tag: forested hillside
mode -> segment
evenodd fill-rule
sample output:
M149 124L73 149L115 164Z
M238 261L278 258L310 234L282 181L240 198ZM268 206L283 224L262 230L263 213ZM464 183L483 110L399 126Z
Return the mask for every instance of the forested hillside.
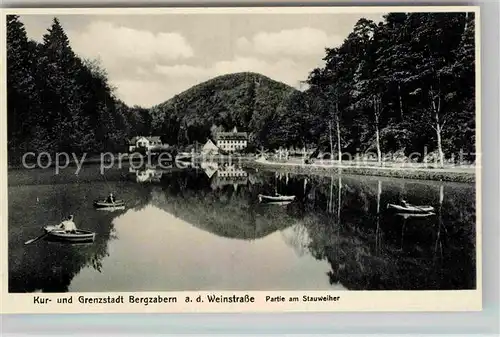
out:
M84 152L93 153L104 151L123 151L128 137L137 132L148 131L149 110L136 107L128 107L114 96L105 72L94 60L82 60L71 49L70 42L58 20L54 19L52 25L43 37L43 43L38 43L28 38L23 24L16 15L9 15L7 21L7 111L9 162L18 162L23 154L28 151L53 153L62 151L80 153Z
M256 146L276 147L283 144L283 135L276 133L280 126L279 116L290 111L290 102L299 98L302 94L295 89L282 83L272 80L262 75L253 73L238 73L220 76L195 86L165 102L151 109L152 125L155 134L162 134L169 144L187 145L196 141L204 142L217 131L229 131L235 126L242 131L248 131L250 135L250 142ZM297 111L296 116L300 117L301 111Z

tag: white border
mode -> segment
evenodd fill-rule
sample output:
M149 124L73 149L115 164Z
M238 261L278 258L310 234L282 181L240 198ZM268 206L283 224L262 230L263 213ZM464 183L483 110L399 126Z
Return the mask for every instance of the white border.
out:
M318 302L314 304L307 302L300 302L296 304L276 303L265 303L265 295L289 297L291 292L210 292L217 294L231 294L255 296L256 302L238 305L232 304L194 304L187 305L183 300L185 296L196 297L207 292L121 293L87 293L43 294L44 297L52 298L54 304L37 305L33 304L34 294L9 294L7 286L8 277L7 258L7 166L2 166L1 176L3 189L1 220L2 273L1 284L2 293L1 308L2 313L137 313L224 312L294 312L349 311L353 312L372 311L477 311L482 309L482 197L481 180L482 156L479 156L476 169L476 201L477 219L476 234L477 290L445 291L366 291L326 292L294 291L293 296L301 297L305 295L315 296L329 294L333 296L340 296L342 300L332 303ZM396 11L415 12L460 12L467 11L476 13L476 125L477 153L481 154L481 96L480 37L481 23L479 6L397 6L364 7L264 7L232 8L228 7L210 8L206 7L190 8L90 8L3 9L2 14L0 31L2 51L1 62L6 60L5 39L5 14L48 14L52 15L75 14L128 15L195 14L199 15L222 14L290 14L367 13ZM112 305L81 305L74 299L80 296L117 296L121 294L127 296L178 296L177 305L159 305L151 304L147 306L134 304ZM5 66L2 66L3 80L0 101L4 103L2 111L6 111L6 81ZM70 295L74 297L73 304L58 305L54 303L56 298ZM1 152L3 163L7 162L6 148ZM1 125L6 126L5 114L1 114ZM6 145L6 132L2 132L3 140Z

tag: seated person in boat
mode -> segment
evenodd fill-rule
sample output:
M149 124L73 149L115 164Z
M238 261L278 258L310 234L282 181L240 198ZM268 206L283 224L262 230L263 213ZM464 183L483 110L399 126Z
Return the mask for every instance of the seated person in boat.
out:
M401 200L401 204L405 207L409 207L411 206L406 200L402 199Z
M116 199L113 193L110 193L107 199L106 198L106 202L110 203L114 203L116 200Z
M65 232L70 233L76 233L77 229L76 225L73 221L73 215L69 215L66 219L59 224L58 227L64 230Z

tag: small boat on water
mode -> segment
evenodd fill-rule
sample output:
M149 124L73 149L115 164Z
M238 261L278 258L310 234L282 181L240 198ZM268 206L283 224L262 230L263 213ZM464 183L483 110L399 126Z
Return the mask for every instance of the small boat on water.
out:
M435 213L431 212L427 212L429 213L396 213L396 215L406 218L420 218L427 217L435 215Z
M405 206L393 204L388 204L387 207L388 210L393 210L397 211L401 213L429 213L433 211L434 211L434 207L426 205L422 206L408 205Z
M125 209L125 205L120 205L122 206L118 206L100 207L96 207L96 210L103 211L107 211L111 212L120 210L124 210Z
M125 207L124 201L122 200L117 200L113 202L110 202L106 200L98 200L94 201L94 207L97 208L108 208Z
M78 243L85 242L94 241L95 237L95 232L84 230L79 229L74 233L69 233L65 231L54 226L47 226L43 228L49 237L56 240L61 241Z
M270 202L277 203L288 202L292 202L295 198L295 196L294 195L290 196L285 196L278 194L274 195L276 196L271 196L259 194L258 196L259 200L259 202Z

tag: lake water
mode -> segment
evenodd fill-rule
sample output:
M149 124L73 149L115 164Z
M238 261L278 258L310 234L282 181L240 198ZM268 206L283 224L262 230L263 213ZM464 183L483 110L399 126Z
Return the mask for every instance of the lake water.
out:
M76 176L74 168L67 168L57 176L52 169L9 170L8 213L9 259L9 292L165 291L188 290L420 290L471 289L476 288L475 229L475 185L410 181L370 177L296 175L283 172L265 171L205 162L202 168L164 171L151 169L136 171L129 168L110 170L101 176L98 166L88 165ZM57 224L67 214L74 214L78 228L96 231L96 240L90 244L56 243L42 239L30 245L24 245L25 241L40 235L42 226ZM387 212L386 205L402 197L412 204L435 206L435 215L422 218L407 217ZM126 202L126 209L113 212L93 209L92 202L113 190ZM272 194L276 191L284 195L295 195L297 199L286 205L259 204L258 194Z

